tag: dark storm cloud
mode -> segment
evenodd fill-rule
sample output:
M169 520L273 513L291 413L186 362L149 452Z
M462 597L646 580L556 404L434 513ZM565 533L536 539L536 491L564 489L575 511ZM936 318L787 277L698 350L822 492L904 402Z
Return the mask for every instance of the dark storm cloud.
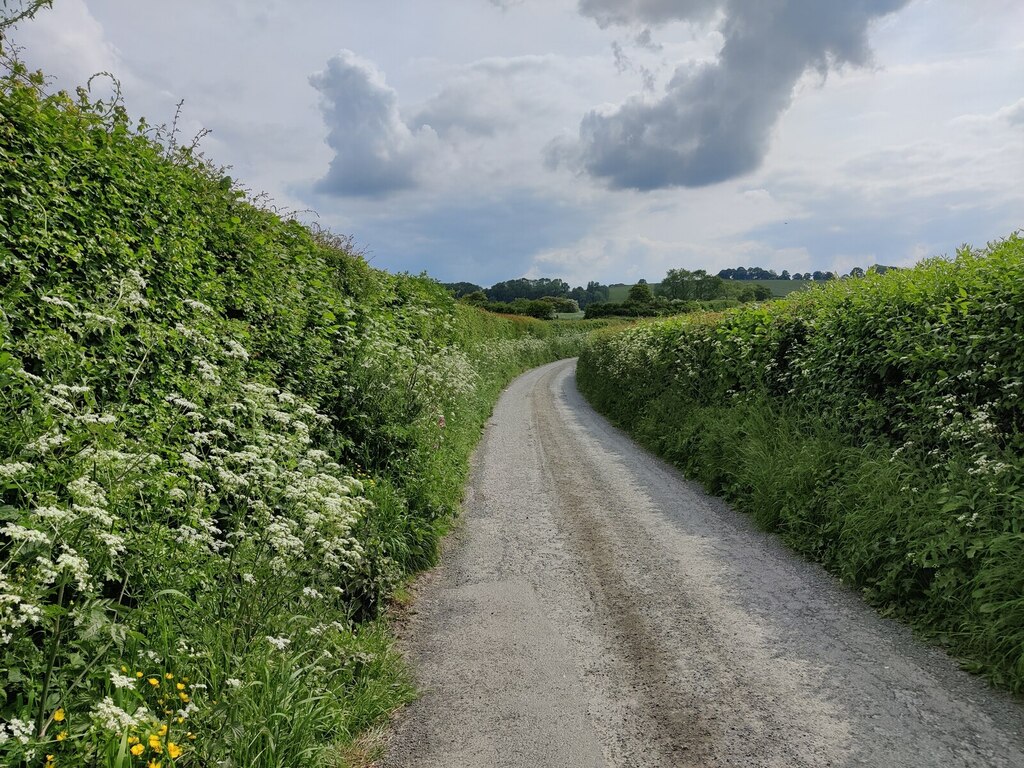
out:
M862 65L869 61L868 24L874 19L902 8L910 0L846 0L840 3L817 0L631 0L580 0L580 12L595 19L599 25L657 25L675 21L701 21L722 10L721 33L725 42L715 64L678 67L662 99L653 103L634 98L609 115L591 111L581 121L579 141L554 143L548 150L548 166L566 165L606 180L612 188L654 189L675 186L700 187L733 178L755 170L763 160L774 125L790 104L794 87L805 70L814 69L825 75L830 68L843 64Z
M416 186L416 170L422 156L423 133L414 134L402 120L395 92L387 85L381 73L371 64L349 51L343 51L328 61L326 69L311 76L309 82L321 93L321 109L328 129L327 144L336 152L327 173L316 185L316 191L334 196L379 196Z

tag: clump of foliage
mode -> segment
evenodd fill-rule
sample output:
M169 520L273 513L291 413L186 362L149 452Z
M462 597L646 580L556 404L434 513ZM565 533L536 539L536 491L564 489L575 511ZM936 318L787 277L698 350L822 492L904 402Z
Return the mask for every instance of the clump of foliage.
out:
M648 323L599 337L581 355L577 380L590 401L653 448L784 536L796 549L820 561L886 611L908 619L958 653L968 665L1016 691L1024 690L1024 414L1020 401L1024 375L1024 239L1016 234L979 252L964 248L954 260L932 259L915 268L839 281L765 305Z
M471 448L500 389L526 367L576 353L584 327L497 317L457 303L437 282L371 270L346 239L311 230L253 205L223 172L143 123L133 124L118 103L92 101L87 92L46 94L42 77L13 62L0 77L0 764L90 766L203 765L276 766L336 764L351 737L412 695L409 684L375 617L406 575L435 561L439 537L458 506Z
M717 312L740 306L740 300L726 298L707 300L684 300L676 299L668 300L659 296L638 301L630 299L624 302L600 302L588 305L585 310L584 317L590 319L618 317L623 318L637 318L666 317L697 312Z
M579 312L579 306L575 300L559 297L543 297L537 300L517 299L510 302L488 301L484 292L475 292L462 297L462 301L466 303L494 313L525 316L543 320L550 320L555 318L558 313L574 314Z

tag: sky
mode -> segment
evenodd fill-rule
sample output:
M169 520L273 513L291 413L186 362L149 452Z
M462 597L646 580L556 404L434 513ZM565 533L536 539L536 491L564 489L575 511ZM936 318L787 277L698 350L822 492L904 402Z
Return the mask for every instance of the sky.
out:
M559 277L571 283L657 281L671 268L718 270L738 266L846 273L854 266L903 265L1007 236L1024 226L1024 5L1018 0L435 0L55 0L53 7L19 26L11 36L27 62L51 75L51 89L74 88L99 71L116 76L129 114L155 124L172 122L178 101L184 100L178 125L185 139L209 131L199 146L252 193L265 192L276 208L354 238L374 267L484 285L519 277ZM110 93L109 79L92 80L97 97Z

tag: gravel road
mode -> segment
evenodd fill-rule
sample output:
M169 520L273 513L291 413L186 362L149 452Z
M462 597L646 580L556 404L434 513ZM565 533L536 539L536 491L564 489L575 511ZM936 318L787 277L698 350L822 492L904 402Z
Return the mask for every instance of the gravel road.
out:
M407 768L670 766L705 768L740 766L1024 767L1024 703L960 671L944 653L917 642L906 628L880 617L822 569L799 559L743 517L637 446L593 411L575 390L574 361L560 361L522 375L502 396L477 452L460 525L447 541L442 565L422 579L400 642L414 668L424 696L397 716L382 765Z

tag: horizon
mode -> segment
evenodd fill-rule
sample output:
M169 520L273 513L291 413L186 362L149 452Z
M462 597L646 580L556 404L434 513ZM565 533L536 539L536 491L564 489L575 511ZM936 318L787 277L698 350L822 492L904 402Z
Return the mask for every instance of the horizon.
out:
M672 268L719 270L749 263L777 270L847 272L876 263L901 266L1004 238L1024 226L1024 98L1018 75L1024 68L1024 6L1010 0L985 0L967 7L952 0L870 0L840 14L832 4L809 7L787 0L768 12L726 0L618 3L611 0L441 0L429 7L403 0L384 10L352 2L180 2L171 7L148 0L127 5L110 0L59 0L12 34L28 64L51 75L54 88L73 89L101 70L117 76L129 115L169 123L181 98L185 102L179 127L186 138L210 130L201 148L246 188L266 191L281 208L316 211L318 224L352 236L375 267L485 285L509 279L555 275L574 284L649 281Z

